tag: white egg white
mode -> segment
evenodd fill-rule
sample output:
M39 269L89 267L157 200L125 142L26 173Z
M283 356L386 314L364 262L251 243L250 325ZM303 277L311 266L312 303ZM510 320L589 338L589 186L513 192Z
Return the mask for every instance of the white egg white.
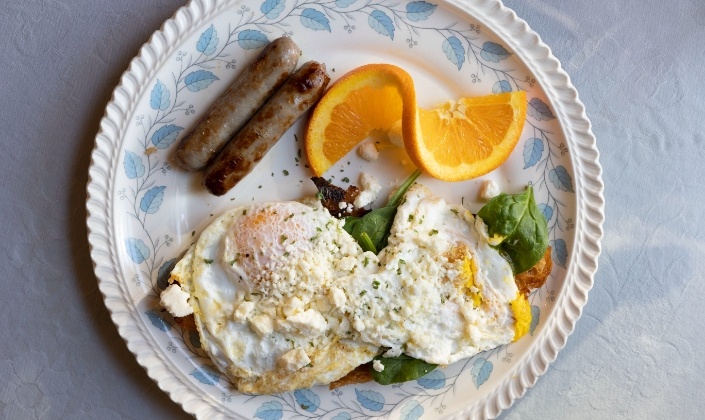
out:
M234 209L222 215L203 231L196 243L176 266L172 275L190 295L202 346L221 370L228 373L240 390L246 392L269 393L295 389L333 381L376 356L377 347L349 340L351 330L347 318L338 308L342 303L329 293L333 281L357 270L364 273L363 258L377 260L371 252L364 254L357 243L342 229L342 221L333 218L319 204L311 206L296 202L251 205Z
M488 242L478 229L483 226L463 206L450 205L418 183L410 188L398 209L387 245L378 256L364 251L343 228L344 222L333 218L316 200L306 204L295 202L264 203L232 209L209 225L171 274L189 295L203 347L220 369L228 374L241 392L272 393L330 383L382 352L390 356L403 353L430 363L445 365L512 341L515 323L511 306L518 292L510 265Z
M441 198L434 196L423 185L415 184L405 195L403 204L399 207L392 227L388 245L379 255L382 266L376 274L349 276L340 281L347 295L347 309L351 315L351 324L364 342L388 348L390 355L402 353L431 363L445 365L512 341L514 334L514 321L510 303L518 294L510 264L493 249L475 228L473 215L461 206L449 205Z

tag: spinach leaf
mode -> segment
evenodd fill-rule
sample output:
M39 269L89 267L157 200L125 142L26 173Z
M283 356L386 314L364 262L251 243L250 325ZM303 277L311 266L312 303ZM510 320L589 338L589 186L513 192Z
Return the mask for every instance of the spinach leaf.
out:
M404 195L422 172L416 170L398 189L392 197L387 205L381 208L372 211L361 217L346 217L344 228L361 246L364 250L368 250L376 253L380 250L387 246L387 241L397 209L401 202Z
M512 195L503 193L489 201L477 214L484 221L488 228L489 237L496 235L504 238L497 247L508 260L512 266L515 274L523 272L534 266L543 256L548 245L548 233L546 220L536 205L532 187L528 186L524 193Z
M373 379L380 384L385 385L409 381L417 379L425 375L435 369L438 365L426 363L425 361L413 358L403 354L397 357L387 358L382 356L378 356L373 360L379 360L383 365L385 369L379 372L370 367Z
M360 243L361 235L366 234L376 249L380 250L386 247L389 234L396 213L397 207L386 206L381 208L374 210L362 217L358 223L352 228L352 236Z
M348 233L352 235L353 230L355 226L360 222L361 217L353 216L347 216L349 217L345 217L345 223L343 229Z

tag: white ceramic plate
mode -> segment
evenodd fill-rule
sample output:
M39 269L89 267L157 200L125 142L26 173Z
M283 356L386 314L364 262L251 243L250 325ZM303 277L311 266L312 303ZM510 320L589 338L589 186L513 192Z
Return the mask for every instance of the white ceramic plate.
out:
M596 268L603 215L601 170L589 121L566 74L536 34L497 0L435 2L384 0L261 0L223 1L194 0L174 14L140 51L121 80L105 113L93 152L87 201L89 237L96 274L110 312L128 346L158 385L189 412L203 418L238 417L271 420L300 417L339 419L374 416L409 419L455 416L494 417L528 389L555 358L580 315ZM527 123L516 150L504 165L481 179L449 184L422 177L420 181L451 202L461 202L473 211L479 209L478 192L484 179L495 180L505 192L517 193L530 182L549 224L554 268L547 284L530 296L534 319L530 334L517 342L435 371L416 381L386 387L371 382L331 391L324 387L271 396L239 395L199 348L197 335L182 330L158 305L158 294L165 286L168 271L209 221L229 207L258 201L299 199L314 192L301 143L301 122L290 130L245 180L223 198L210 197L200 184L200 174L186 174L171 166L170 155L177 142L266 43L281 35L291 36L304 51L300 64L311 59L325 62L334 80L352 68L371 62L394 63L408 70L416 82L420 105L429 107L445 99L523 89L529 98ZM356 183L361 170L374 174L388 191L413 171L402 151L387 151L374 163L364 162L351 153L326 174L340 186Z

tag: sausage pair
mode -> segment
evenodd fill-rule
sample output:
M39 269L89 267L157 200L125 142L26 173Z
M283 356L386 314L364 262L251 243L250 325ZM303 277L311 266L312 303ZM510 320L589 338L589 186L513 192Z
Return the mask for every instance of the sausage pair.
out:
M204 175L204 185L214 195L223 195L245 177L279 139L323 94L330 80L324 64L311 61L306 63L291 76L301 53L297 45L289 37L282 37L271 42L225 93L218 99L210 110L181 142L174 155L175 162L181 167L190 171L197 171L204 168L212 161Z

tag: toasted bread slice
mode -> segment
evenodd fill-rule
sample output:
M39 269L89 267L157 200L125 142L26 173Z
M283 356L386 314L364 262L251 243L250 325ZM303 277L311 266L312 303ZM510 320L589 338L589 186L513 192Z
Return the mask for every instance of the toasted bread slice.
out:
M543 257L533 267L526 271L518 274L515 277L515 281L518 288L525 296L528 296L530 290L542 287L545 283L549 274L550 274L552 268L551 247L547 247Z

